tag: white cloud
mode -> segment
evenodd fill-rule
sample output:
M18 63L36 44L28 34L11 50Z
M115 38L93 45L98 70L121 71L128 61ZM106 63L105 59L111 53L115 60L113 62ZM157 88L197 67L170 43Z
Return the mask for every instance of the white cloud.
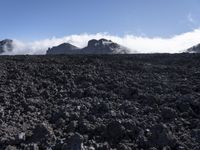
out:
M178 53L190 47L200 43L200 28L189 32L174 36L170 38L163 38L159 37L151 38L140 36L129 35L125 35L121 37L119 36L111 35L107 33L87 34L88 33L77 35L72 35L61 38L54 38L38 41L27 43L16 40L14 40L14 51L11 53L4 53L7 54L45 54L47 49L50 47L56 46L62 43L67 42L71 43L72 44L81 48L87 45L87 42L92 39L99 39L104 38L109 39L122 45L127 47L133 51L131 52L135 52L136 49L138 53Z

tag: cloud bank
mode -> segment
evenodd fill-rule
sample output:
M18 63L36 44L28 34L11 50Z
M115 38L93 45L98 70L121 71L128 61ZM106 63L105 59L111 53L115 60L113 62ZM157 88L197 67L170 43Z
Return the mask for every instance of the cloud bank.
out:
M141 36L128 35L120 36L122 37L118 36L111 35L107 33L87 34L88 33L83 34L66 36L62 38L54 38L37 41L26 43L21 41L15 40L14 41L14 50L11 52L7 52L3 54L10 55L31 54L45 54L48 48L51 47L56 46L62 43L67 42L71 43L72 44L81 48L86 46L88 41L92 39L98 39L96 40L103 38L112 40L112 41L120 44L130 49L133 54L136 50L138 54L139 53L178 53L182 52L188 48L189 48L200 43L200 28L193 30L193 31L174 36L170 38L166 38L156 37L152 38Z

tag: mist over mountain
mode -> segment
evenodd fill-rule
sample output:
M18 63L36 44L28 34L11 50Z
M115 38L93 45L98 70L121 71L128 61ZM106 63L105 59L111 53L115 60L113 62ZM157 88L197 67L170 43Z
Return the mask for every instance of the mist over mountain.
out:
M130 50L127 48L123 46L113 42L110 40L105 39L101 39L99 40L91 40L88 42L88 46L82 49L83 51L83 53L88 53L88 54L92 53L97 54L126 54L130 53Z
M126 54L130 53L130 50L127 48L111 41L112 40L103 39L97 40L93 39L89 41L87 46L81 49L73 45L68 43L64 43L56 47L50 48L47 50L47 54Z
M90 34L86 33L82 34L75 34L62 37L58 38L54 37L36 41L32 41L26 42L16 39L12 39L12 43L11 41L12 48L4 48L10 46L2 46L3 45L6 45L4 41L3 44L1 44L1 48L0 54L3 55L26 55L24 54L33 55L45 55L47 52L48 48L52 48L62 44L65 43L69 43L78 47L82 49L88 46L88 42L92 39L100 40L101 39L108 39L113 41L113 43L116 43L124 47L127 47L130 51L130 53L136 53L134 52L141 53L179 53L186 52L188 48L189 48L200 43L200 30L199 28L192 31L166 38L160 37L134 36L136 35L124 35L122 36L112 35L108 33L102 33Z
M13 46L13 40L7 39L0 41L0 54L6 52L11 52L12 51L14 47Z
M186 52L191 53L200 53L200 44L199 44L197 45L196 45L186 50Z

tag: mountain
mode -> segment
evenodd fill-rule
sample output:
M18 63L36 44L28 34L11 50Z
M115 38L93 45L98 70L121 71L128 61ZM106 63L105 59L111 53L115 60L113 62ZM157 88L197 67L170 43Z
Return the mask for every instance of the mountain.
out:
M7 39L0 41L0 54L1 54L7 51L9 52L13 50L13 40Z
M191 53L200 53L200 44L197 45L192 47L186 50L186 52Z
M112 40L101 39L99 40L91 40L88 42L88 46L82 49L82 52L88 54L126 54L131 52L128 50L129 49L118 44L111 41Z
M47 50L47 54L73 54L80 53L80 49L77 47L71 44L67 43L64 43L58 46L52 47L54 48L50 48Z
M130 51L129 49L111 41L111 40L102 39L98 40L94 40L94 39L89 41L87 46L81 49L68 43L64 43L58 46L51 48L50 47L47 51L47 55L50 54L126 54L130 53Z

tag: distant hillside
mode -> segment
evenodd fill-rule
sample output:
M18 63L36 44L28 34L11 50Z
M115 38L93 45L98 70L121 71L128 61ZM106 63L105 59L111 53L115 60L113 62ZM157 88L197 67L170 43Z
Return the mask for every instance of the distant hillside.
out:
M129 49L111 41L111 40L102 39L98 40L94 40L94 39L89 41L87 46L84 48L80 49L77 47L68 43L65 43L60 45L56 47L50 48L47 51L47 55L50 54L126 54L130 53L130 51Z

